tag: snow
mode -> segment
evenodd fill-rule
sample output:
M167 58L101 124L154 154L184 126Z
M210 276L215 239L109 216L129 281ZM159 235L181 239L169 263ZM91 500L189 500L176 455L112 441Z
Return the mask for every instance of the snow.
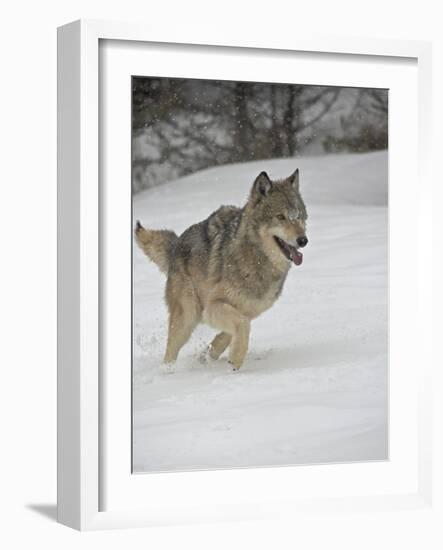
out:
M203 219L222 204L243 205L253 180L260 171L266 170L272 178L286 177L299 166L302 192L308 211L308 244L302 266L291 268L282 295L273 307L253 322L248 355L240 371L233 373L224 353L220 360L203 359L203 351L215 333L210 327L201 324L182 350L173 370L161 365L167 334L167 311L163 299L165 278L138 248L134 246L133 292L134 339L133 366L133 472L145 472L339 462L382 460L388 457L388 266L387 151L357 155L341 155L260 161L207 169L134 196L134 217L150 228L171 228L179 234L189 225Z

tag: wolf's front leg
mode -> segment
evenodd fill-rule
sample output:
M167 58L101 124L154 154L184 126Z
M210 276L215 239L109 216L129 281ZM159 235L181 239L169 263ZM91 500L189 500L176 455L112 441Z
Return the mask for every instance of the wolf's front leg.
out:
M212 326L221 330L232 337L229 353L229 361L233 366L235 370L240 368L244 360L248 348L250 329L250 320L231 305L222 301L214 301L207 306L203 314L203 318Z
M225 332L221 332L215 336L209 347L209 356L213 359L218 359L228 346L230 343L232 338L231 335Z

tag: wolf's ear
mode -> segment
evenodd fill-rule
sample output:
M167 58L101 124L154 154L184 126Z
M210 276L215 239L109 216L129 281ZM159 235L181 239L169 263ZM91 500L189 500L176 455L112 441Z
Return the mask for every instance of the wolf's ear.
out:
M299 189L299 169L297 168L294 173L289 176L288 180L295 191L298 191Z
M266 172L262 171L257 177L254 182L252 189L252 193L258 196L267 196L272 188L272 182Z

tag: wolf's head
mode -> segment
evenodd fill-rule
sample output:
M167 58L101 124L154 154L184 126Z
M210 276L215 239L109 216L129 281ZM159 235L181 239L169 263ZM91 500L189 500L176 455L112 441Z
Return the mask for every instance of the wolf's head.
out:
M248 208L254 225L273 256L279 261L282 255L289 261L297 265L301 264L303 260L303 255L300 250L307 245L306 229L307 211L299 190L299 173L298 169L286 179L275 181L271 181L266 172L261 172L254 181L248 202Z

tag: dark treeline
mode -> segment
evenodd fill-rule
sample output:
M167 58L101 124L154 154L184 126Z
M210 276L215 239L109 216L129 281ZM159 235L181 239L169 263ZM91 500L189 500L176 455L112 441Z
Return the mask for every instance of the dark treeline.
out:
M132 82L133 176L133 187L135 191L208 167L229 163L300 155L315 141L324 152L367 151L387 147L387 91L298 85L138 77L134 77Z

